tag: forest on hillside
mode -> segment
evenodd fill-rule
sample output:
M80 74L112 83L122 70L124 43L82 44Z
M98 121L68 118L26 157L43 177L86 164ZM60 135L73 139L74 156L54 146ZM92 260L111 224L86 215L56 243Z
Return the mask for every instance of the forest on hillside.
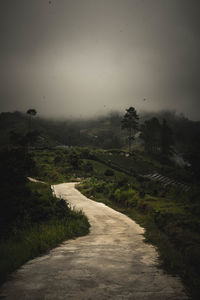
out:
M29 259L42 253L53 247L63 240L88 233L89 225L86 218L82 213L71 211L67 204L61 199L56 199L52 194L50 185L63 182L82 181L78 187L81 192L91 199L102 202L127 215L140 224L146 229L145 237L147 241L153 243L158 249L162 266L169 272L173 274L179 274L194 299L198 299L200 292L199 287L200 277L199 248L200 243L199 230L200 226L199 217L200 213L199 198L200 164L200 122L191 121L183 116L169 111L138 114L134 107L129 107L124 113L114 112L107 115L88 119L53 120L39 117L37 112L33 109L28 110L26 114L21 112L8 112L0 114L0 163L3 184L0 216L0 251L1 255L0 266L3 271L0 275L0 282L5 281L11 272ZM27 180L31 176L44 183L32 183ZM27 248L22 256L21 248Z
M123 114L118 112L111 112L110 114L87 119L72 119L60 120L43 118L36 116L32 117L31 124L32 138L34 142L32 146L39 148L70 147L75 146L106 149L122 149L126 150L128 137L126 131L121 125ZM144 113L139 116L137 131L135 133L133 147L138 150L149 152L158 155L159 143L159 132L164 119L171 131L172 147L174 159L181 163L185 160L187 166L191 165L191 169L198 178L199 177L200 145L200 122L190 120L182 115L178 115L174 112L166 111L161 111L156 113ZM22 142L22 137L26 135L29 131L29 116L21 112L5 112L0 114L0 147L4 148L11 145Z

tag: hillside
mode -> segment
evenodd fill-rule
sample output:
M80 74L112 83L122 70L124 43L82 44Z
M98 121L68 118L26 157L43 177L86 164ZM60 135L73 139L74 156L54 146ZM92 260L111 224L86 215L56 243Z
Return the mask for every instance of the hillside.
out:
M12 222L2 219L2 233L6 233L4 225L9 223L12 230L19 224L23 227L28 221L32 226L35 216L40 216L43 211L49 215L53 208L47 204L48 200L54 206L58 205L49 195L50 190L44 192L49 194L43 198L40 198L41 185L30 191L34 186L27 185L25 178L31 176L50 184L77 181L81 181L79 188L87 197L104 203L126 214L146 228L146 240L156 245L159 251L162 265L172 274L179 274L187 287L194 295L194 299L200 295L199 286L200 279L199 270L199 249L200 245L199 228L200 224L199 219L200 210L199 205L199 166L200 162L198 140L199 122L194 122L172 114L157 114L158 119L167 118L168 123L172 130L174 139L173 152L182 153L186 158L190 158L191 166L180 167L168 158L162 156L161 151L150 153L146 151L139 137L135 138L133 152L127 153L127 132L121 130L121 117L119 113L88 120L73 120L59 121L43 119L36 116L31 120L31 129L40 133L37 141L31 148L27 143L22 145L18 144L12 145L9 138L10 132L14 132L22 137L29 133L29 120L25 114L17 112L14 113L2 113L0 117L1 133L0 131L1 147L6 148L2 152L2 166L6 171L2 173L9 178L4 179L5 196L2 205L6 213L2 213ZM153 115L142 115L140 119L139 130L145 121L150 119ZM19 188L19 194L14 193L14 188ZM18 219L18 208L22 219ZM25 180L18 185L20 178ZM11 205L19 201L20 205ZM28 260L29 255L21 261ZM42 214L41 221L45 218ZM67 147L57 147L63 145ZM10 211L11 206L14 210Z
M121 130L121 121L123 116L120 113L114 112L107 115L89 119L54 120L42 118L37 116L32 119L31 124L32 130L37 132L38 136L37 140L34 144L35 147L40 148L49 148L66 145L65 147L77 146L93 148L110 149L118 149L127 150L127 134L126 130ZM144 113L139 116L139 132L142 125L145 121L155 117L162 122L163 119L167 120L168 124L172 131L174 143L173 147L173 151L177 161L183 158L190 163L192 172L194 173L193 179L199 180L200 176L200 122L192 121L181 115L177 115L173 112L161 111L163 112L151 113ZM28 133L29 127L28 115L20 112L6 113L0 113L0 147L7 147L10 143L10 134L13 132L23 136ZM134 150L144 151L143 143L138 134L134 142Z
M89 146L110 148L111 147L118 147L122 146L122 139L120 135L121 131L120 126L121 115L117 114L111 114L106 117L100 117L96 119L82 120L55 120L36 117L32 119L32 130L36 130L41 134L36 144L41 147L52 147L57 145L80 146ZM0 142L1 146L9 144L9 135L11 131L21 134L24 134L28 132L28 116L20 112L6 113L0 113Z
M81 147L73 147L68 149L36 150L32 150L32 156L36 164L35 177L50 183L82 181L78 187L81 192L88 197L96 201L101 202L127 215L147 229L145 235L147 241L156 245L160 256L160 263L166 270L172 274L179 274L186 286L192 294L194 299L199 299L200 265L199 255L200 239L199 233L200 223L199 186L195 184L191 179L191 175L188 171L174 165L173 163L169 164L162 164L159 160L136 150L133 155L127 155L127 152L116 150L89 149ZM146 176L153 171L156 172L157 176Z
M122 113L114 112L107 115L94 118L86 119L57 120L42 118L37 116L32 119L32 129L36 130L40 133L41 139L39 143L40 146L53 146L57 145L80 146L91 146L103 148L122 148L125 144L126 133L121 130ZM167 111L162 111L155 113L144 113L140 115L139 121L140 125L146 120L156 117L160 120L166 119L173 131L175 143L177 151L183 152L187 152L192 143L199 144L200 128L200 122L192 121L181 115L177 115L173 112ZM26 114L19 112L4 112L0 114L0 146L9 144L9 133L13 131L24 135L28 130L28 117Z

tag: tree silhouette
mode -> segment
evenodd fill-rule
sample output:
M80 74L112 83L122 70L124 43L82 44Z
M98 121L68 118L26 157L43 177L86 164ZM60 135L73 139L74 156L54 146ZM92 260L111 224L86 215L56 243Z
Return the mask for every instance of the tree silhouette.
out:
M36 141L37 138L39 134L37 131L33 132L31 130L32 117L36 115L37 113L38 112L34 109L28 109L27 112L26 112L29 117L29 121L28 132L26 135L27 146L29 150L29 146Z
M171 129L168 125L166 120L164 119L161 125L158 119L154 117L154 118L151 119L144 122L145 123L141 125L141 131L140 138L144 140L145 151L151 153L160 153L163 159L167 161L169 157L172 153L172 146L174 145L173 134L172 130Z
M32 117L36 115L37 113L38 112L34 109L28 109L27 112L26 112L29 117L29 130L28 130L30 133L31 129L31 123Z
M174 145L173 134L172 130L171 129L168 125L166 120L164 118L162 125L162 127L161 132L162 130L161 139L161 153L164 159L167 159L172 153L172 146Z
M161 130L162 128L160 123L158 119L154 117L154 118L145 121L144 124L141 125L141 131L140 138L144 140L144 143L145 151L151 153L156 153L160 152L161 146Z
M123 129L127 129L128 131L128 138L129 150L129 154L132 150L132 142L134 139L134 135L138 128L138 120L139 118L136 111L134 107L129 107L131 108L126 109L126 112L121 122L122 123L121 128Z

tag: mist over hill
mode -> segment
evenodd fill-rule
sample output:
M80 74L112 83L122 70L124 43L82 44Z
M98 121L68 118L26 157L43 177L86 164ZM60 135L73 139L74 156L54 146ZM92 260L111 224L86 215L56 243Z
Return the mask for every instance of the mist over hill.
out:
M39 131L39 138L37 142L37 146L42 147L52 147L60 145L73 146L85 146L105 148L120 148L124 146L126 133L121 128L121 121L124 113L115 111L108 114L90 118L76 119L78 118L64 119L54 119L42 118L37 116L32 119L32 129ZM161 121L165 119L173 131L176 150L183 153L187 152L191 145L199 143L200 129L200 122L190 120L182 115L178 115L173 111L162 111L158 112L143 112L139 117L139 125L143 124L145 120L148 120L154 117ZM10 143L9 138L10 132L15 132L19 134L24 134L28 132L28 116L24 113L16 111L17 112L4 112L0 114L0 141L1 147L8 145Z

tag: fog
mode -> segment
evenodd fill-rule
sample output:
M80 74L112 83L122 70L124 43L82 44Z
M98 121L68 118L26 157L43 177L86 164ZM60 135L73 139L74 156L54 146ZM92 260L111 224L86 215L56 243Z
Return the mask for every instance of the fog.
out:
M29 108L35 108L40 115L53 117L83 117L106 113L112 110L124 111L128 106L132 105L139 111L147 111L168 109L183 113L188 117L195 120L200 120L199 100L200 90L199 80L200 76L199 61L200 45L199 34L199 1L183 0L49 0L1 0L0 5L0 100L1 104L0 111L9 111L18 110L25 111Z

